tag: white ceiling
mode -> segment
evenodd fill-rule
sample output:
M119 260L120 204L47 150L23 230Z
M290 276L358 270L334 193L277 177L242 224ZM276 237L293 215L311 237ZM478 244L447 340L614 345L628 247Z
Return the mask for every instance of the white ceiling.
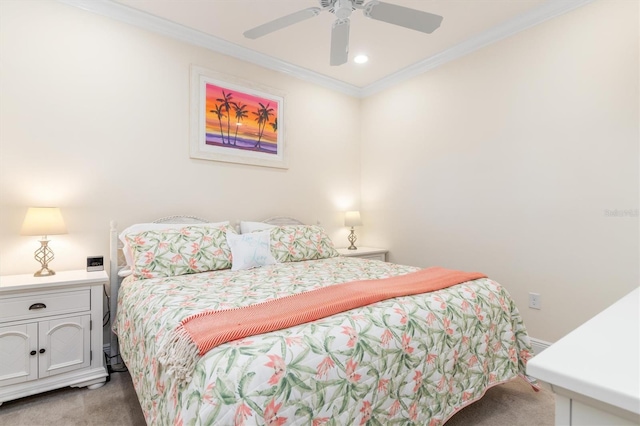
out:
M246 39L242 33L246 30L282 16L310 7L320 6L317 0L102 0L61 0L61 1L174 36L179 32L177 38L201 40L198 44L272 68L279 69L312 80L321 80L360 95L399 76L413 74L459 56L586 3L591 0L384 0L388 2L444 16L441 27L430 35L366 18L360 10L355 10L351 16L349 63L335 67L329 65L330 32L335 16L325 10L317 16L254 40ZM366 53L370 59L367 64L355 64L352 59L359 53Z

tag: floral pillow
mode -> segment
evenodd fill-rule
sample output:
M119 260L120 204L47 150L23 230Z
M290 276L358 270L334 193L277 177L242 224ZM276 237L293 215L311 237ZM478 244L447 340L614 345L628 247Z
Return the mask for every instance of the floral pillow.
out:
M271 253L278 262L293 262L328 258L339 256L331 240L320 226L315 226L299 225L297 226L287 226L277 227L270 230L271 240Z
M132 225L122 231L119 235L119 239L123 243L122 252L125 258L127 267L133 266L133 253L127 241L126 236L130 234L138 234L145 231L154 230L159 230L183 228L184 227L194 225L193 223L184 223L180 224L172 223L157 223L140 223ZM229 225L229 220L224 222L216 222L214 223L210 222L199 224L197 226L210 226L217 227L223 225Z
M213 226L199 225L191 225L176 229L150 230L125 236L132 250L133 256L133 263L132 267L134 276L138 278L153 278L182 275L231 268L231 252L226 237L227 233L236 233L230 225Z

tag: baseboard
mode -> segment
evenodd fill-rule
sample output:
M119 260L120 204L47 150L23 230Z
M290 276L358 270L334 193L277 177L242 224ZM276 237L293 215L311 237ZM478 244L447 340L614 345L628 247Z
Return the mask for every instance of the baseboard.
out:
M550 346L551 346L551 343L538 339L530 337L530 340L532 348L534 352L534 355L538 355Z

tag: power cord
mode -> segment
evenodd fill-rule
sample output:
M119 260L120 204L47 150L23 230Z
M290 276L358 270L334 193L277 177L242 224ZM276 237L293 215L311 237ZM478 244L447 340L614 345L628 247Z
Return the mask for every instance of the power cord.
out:
M113 373L117 373L128 372L128 369L124 363L121 363L112 365L110 362L111 359L116 358L120 356L119 354L113 355L111 356L104 352L105 359L105 363L107 366L108 372L109 374Z
M119 367L115 367L110 365L108 367L109 372L112 373L121 373L128 372L128 369L125 364L117 364L115 365Z
M110 305L110 296L106 293L106 288L103 284L103 291L107 301L107 311L103 317L103 327L107 326L109 323L111 318Z

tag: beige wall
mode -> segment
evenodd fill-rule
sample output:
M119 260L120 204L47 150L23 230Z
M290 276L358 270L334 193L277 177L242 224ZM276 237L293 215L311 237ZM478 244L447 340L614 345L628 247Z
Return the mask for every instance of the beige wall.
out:
M51 245L57 256L51 267L58 270L84 268L87 255L108 255L109 221L116 220L121 226L175 214L196 214L212 220L258 220L285 213L310 223L321 222L336 241L347 240L340 211L359 205L359 143L360 101L288 76L148 32L53 1L0 1L0 216L0 274L31 273L39 266L32 258L38 238L18 236L27 206L60 206L70 234L52 237ZM189 68L191 63L283 91L286 95L285 135L290 167L286 170L189 159Z
M504 285L516 300L532 337L554 341L639 285L638 217L606 217L605 210L638 209L639 103L639 65L638 1L598 1L535 27L362 101L362 205L366 244L390 247L393 262L424 266L433 265L482 271ZM528 309L528 292L541 293L542 310Z

